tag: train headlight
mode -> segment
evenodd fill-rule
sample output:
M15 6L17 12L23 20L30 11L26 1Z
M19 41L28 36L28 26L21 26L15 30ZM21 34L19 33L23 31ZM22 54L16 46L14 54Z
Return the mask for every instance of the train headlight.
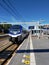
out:
M12 33L16 34L20 33L20 31L15 31Z
M20 31L10 31L11 33L16 34L20 33Z
M15 34L17 34L17 32L12 32Z
M13 31L10 31L11 34Z
M17 31L18 34L20 31Z
M11 31L10 31L11 33L13 32Z
M16 34L17 34L17 31L10 31L11 33Z

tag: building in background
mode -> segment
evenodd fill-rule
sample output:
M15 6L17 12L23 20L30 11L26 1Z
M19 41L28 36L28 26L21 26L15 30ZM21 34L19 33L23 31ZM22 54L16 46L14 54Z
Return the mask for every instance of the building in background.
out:
M42 26L36 25L32 26L29 26L28 28L32 33L32 35L39 36L42 34L43 31L40 27Z

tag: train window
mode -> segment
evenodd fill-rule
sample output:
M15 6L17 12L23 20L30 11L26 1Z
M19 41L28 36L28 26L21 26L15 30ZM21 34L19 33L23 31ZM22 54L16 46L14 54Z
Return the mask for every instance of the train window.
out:
M14 30L15 31L20 30L21 26L19 25L13 25L10 29Z

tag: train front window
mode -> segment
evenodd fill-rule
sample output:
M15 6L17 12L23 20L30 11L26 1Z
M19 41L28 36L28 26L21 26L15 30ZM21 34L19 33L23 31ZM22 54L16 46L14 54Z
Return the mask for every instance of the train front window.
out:
M14 31L16 31L20 30L20 25L13 25L10 29Z

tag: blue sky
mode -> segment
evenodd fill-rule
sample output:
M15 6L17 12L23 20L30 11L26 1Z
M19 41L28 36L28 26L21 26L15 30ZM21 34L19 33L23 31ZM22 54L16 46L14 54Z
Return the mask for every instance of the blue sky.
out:
M49 0L0 0L0 22L12 22L10 23L14 22L18 21L16 22L23 21L21 22L26 21L24 22L28 21L27 22L33 21L31 20L37 21L41 19L46 20L42 23L49 23Z

